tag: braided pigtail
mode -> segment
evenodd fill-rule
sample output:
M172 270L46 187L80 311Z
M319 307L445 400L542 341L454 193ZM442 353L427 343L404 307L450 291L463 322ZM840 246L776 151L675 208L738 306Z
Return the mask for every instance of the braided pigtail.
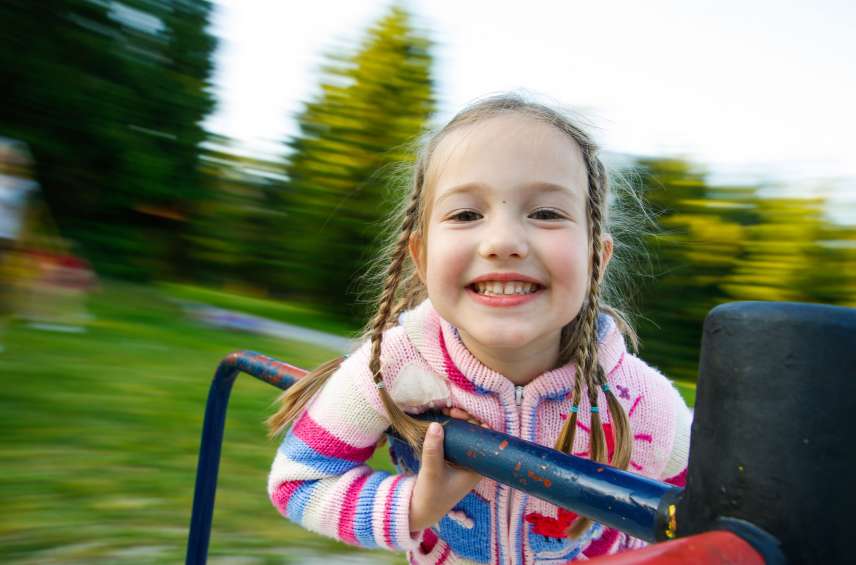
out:
M609 386L602 366L597 361L591 374L594 386L592 394L597 398L597 389L602 389L607 403L614 442L614 452L608 462L608 454L604 450L604 457L596 460L605 461L618 468L626 469L630 461L632 446L628 416ZM604 219L601 212L605 207L605 203L601 201L608 192L606 172L602 162L593 153L591 167L596 172L591 183L599 188L594 191L600 198L594 204L590 219L592 226L592 236L594 244L593 259L592 288L597 290L591 293L591 300L598 303L597 311L601 311L600 298L600 280L602 276L601 256L602 252L602 237ZM592 430L597 428L603 431L599 413L593 413ZM627 330L628 326L620 315L613 318ZM591 341L596 356L597 346L597 336L592 334ZM634 345L636 345L636 336L632 330L628 332ZM607 311L617 314L614 309L606 307Z
M408 204L402 215L400 233L388 250L390 261L386 271L376 313L367 326L364 335L370 339L371 347L369 367L382 402L388 414L392 427L420 453L422 441L428 425L407 415L395 403L385 388L381 370L381 344L384 330L395 323L402 312L414 306L417 300L424 295L424 289L414 271L407 264L409 240L419 219L424 172L424 159L420 158L416 165ZM280 409L266 421L271 436L281 433L298 417L309 401L321 390L328 379L340 366L345 357L338 357L323 364L296 382L280 396ZM404 291L399 299L399 287L403 287Z
M413 308L426 297L425 290L415 270L411 269L399 286L400 290L400 296L392 310L390 317L391 321L397 321L402 313Z
M400 309L397 304L397 294L408 255L408 244L418 221L423 181L423 175L418 172L412 187L410 201L404 215L400 233L395 243L391 261L387 269L383 287L379 300L378 311L369 323L369 332L371 347L369 367L382 402L395 431L413 447L416 453L421 453L421 448L428 425L407 415L394 401L384 385L381 366L381 349L383 333L388 326L395 323ZM417 164L417 171L423 170ZM404 302L409 299L405 295Z
M616 465L620 468L626 468L629 462L631 446L628 421L623 409L609 389L598 356L597 326L600 309L601 288L600 283L603 273L602 257L603 249L604 200L606 192L606 173L593 145L581 144L589 174L589 190L587 207L591 256L591 265L588 295L583 308L574 325L574 336L576 343L577 376L575 384L573 406L557 443L560 450L570 453L573 446L574 430L568 429L570 425L576 426L580 382L584 382L590 407L590 460ZM616 451L610 461L598 397L599 389L604 391L611 419ZM568 531L570 537L576 538L590 526L592 520L582 517L572 524Z
M555 445L555 449L565 453L571 454L573 447L577 425L579 404L581 396L581 379L574 379L574 389L572 395L572 406Z

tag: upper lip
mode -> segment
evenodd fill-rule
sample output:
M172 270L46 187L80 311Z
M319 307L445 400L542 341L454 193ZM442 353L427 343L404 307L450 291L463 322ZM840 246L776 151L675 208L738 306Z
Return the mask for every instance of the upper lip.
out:
M543 286L545 285L537 279L519 273L511 272L501 272L496 273L490 273L479 276L472 280L470 284L493 281L501 282L514 281L531 283Z

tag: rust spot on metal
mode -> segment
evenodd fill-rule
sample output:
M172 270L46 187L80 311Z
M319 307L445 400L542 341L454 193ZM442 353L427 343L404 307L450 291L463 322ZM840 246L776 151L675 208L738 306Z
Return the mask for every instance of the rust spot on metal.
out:
M538 482L542 482L546 488L550 488L551 484L551 481L540 476L531 470L528 470L528 477Z
M514 469L515 471L519 471L521 467L521 462L519 462L515 465Z
M505 449L508 445L508 441L507 440L503 440L499 445L499 449L501 450Z

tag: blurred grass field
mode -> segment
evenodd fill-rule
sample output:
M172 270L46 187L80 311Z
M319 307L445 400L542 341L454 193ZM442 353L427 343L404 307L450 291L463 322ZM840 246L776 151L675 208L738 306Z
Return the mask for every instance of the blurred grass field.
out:
M217 363L231 350L253 349L299 366L312 367L334 353L307 344L207 328L186 319L172 298L201 301L303 325L314 314L308 309L187 287L169 286L147 287L107 281L101 293L91 297L89 307L95 317L84 334L49 333L14 323L5 334L0 370L6 382L0 397L0 466L0 501L0 562L20 564L179 563L184 559L201 425L208 387ZM228 412L210 550L210 563L308 563L324 561L360 563L404 563L403 556L380 551L365 552L313 535L279 517L266 498L266 477L277 443L267 439L263 423L279 391L244 374L236 382ZM310 325L316 329L353 331L318 314ZM377 453L371 465L390 468L385 453ZM689 402L694 398L694 386L679 387Z
M0 562L21 564L80 563L180 563L184 559L201 426L208 387L219 360L234 349L253 349L306 368L334 355L312 345L206 328L184 319L182 311L158 289L108 282L89 302L95 317L84 334L47 333L14 323L5 334L6 351L0 354L0 372L5 380L0 400L0 466L0 501ZM338 562L361 555L357 562L403 562L402 557L384 552L354 552L345 545L310 534L279 517L266 498L266 477L277 443L267 439L263 421L279 391L244 374L235 384L228 413L210 551L210 563L304 563L336 556ZM389 465L381 458L375 465Z

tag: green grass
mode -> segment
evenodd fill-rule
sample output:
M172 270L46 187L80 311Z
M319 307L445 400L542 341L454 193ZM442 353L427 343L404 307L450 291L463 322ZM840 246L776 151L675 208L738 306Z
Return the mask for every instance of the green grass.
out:
M673 383L689 407L693 407L695 403L696 393L696 383L685 381L674 381Z
M48 333L13 323L4 336L5 353L0 354L0 373L5 381L0 400L0 458L2 469L0 476L0 563L178 563L183 561L191 506L201 425L208 387L219 360L234 349L253 349L300 366L310 367L334 354L305 344L205 328L184 319L180 310L157 289L107 282L102 292L90 299L90 311L96 316L85 334ZM331 556L354 551L342 544L315 536L279 517L266 499L266 477L277 443L267 439L263 421L279 391L244 374L235 383L228 413L210 551L212 563L240 558L241 563L296 563L312 556ZM403 562L403 558L387 552L359 552L367 562ZM381 459L375 465L389 465Z

